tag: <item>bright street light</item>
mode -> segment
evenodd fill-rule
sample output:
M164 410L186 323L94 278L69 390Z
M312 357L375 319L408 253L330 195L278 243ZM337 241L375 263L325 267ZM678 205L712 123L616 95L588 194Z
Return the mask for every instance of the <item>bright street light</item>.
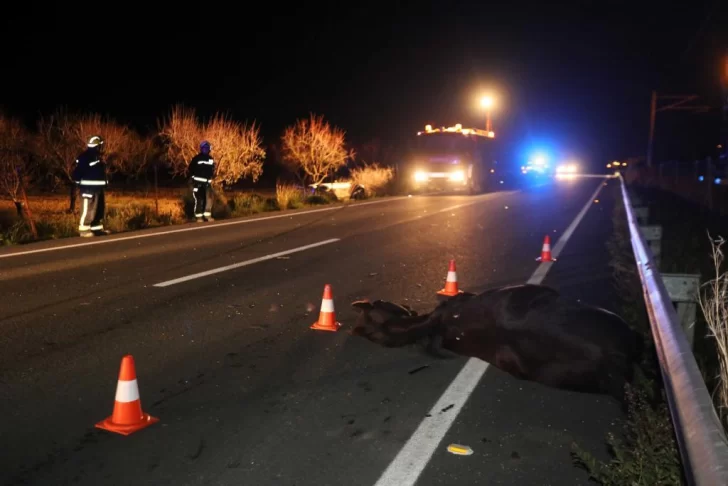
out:
M481 107L486 110L486 132L492 132L491 125L490 112L495 102L493 97L489 95L481 97L480 103Z
M486 109L491 109L494 103L494 99L490 96L484 96L481 100L480 102L482 107Z

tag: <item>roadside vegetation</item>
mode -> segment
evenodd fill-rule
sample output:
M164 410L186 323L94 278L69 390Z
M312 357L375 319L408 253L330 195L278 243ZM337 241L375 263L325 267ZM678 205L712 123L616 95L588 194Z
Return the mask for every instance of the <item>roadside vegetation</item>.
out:
M265 146L257 123L240 122L219 113L204 119L191 109L178 105L144 134L111 118L96 114L75 113L60 109L39 118L34 127L27 127L18 120L0 113L0 245L6 245L78 236L77 190L71 178L77 156L83 151L89 136L100 134L105 140L105 156L110 183L106 193L105 227L115 233L193 221L193 199L186 172L189 161L197 152L201 140L210 140L217 163L214 193L213 218L218 219L248 216L263 212L288 210L393 194L394 169L386 164L388 159L358 160L342 129L333 126L321 116L312 114L286 128L280 138ZM362 153L380 156L382 151L375 141L362 145ZM276 170L275 182L259 183L266 170ZM345 182L334 189L327 189L327 182Z

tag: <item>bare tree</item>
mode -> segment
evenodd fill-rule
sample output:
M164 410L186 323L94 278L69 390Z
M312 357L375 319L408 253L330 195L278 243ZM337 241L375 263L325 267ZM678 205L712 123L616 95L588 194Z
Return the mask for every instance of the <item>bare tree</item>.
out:
M97 114L77 114L68 112L64 109L59 109L54 114L41 118L38 123L39 142L38 147L40 154L44 161L48 176L53 178L56 183L67 183L70 187L70 211L74 211L76 190L72 177L78 155L85 149L88 139L94 135L101 135L105 141L105 158L108 164L107 170L111 174L130 170L135 165L134 152L138 136L127 127Z
M203 127L198 121L194 110L177 105L172 110L168 118L159 122L159 133L165 144L165 157L173 176L186 176L189 160L199 151L199 145L203 136Z
M139 151L143 143L141 137L127 126L118 123L111 119L105 118L98 114L90 114L76 118L76 137L82 143L81 147L84 147L89 138L94 135L100 135L104 140L104 158L107 164L107 172L111 175L119 173L132 176L144 169L138 158Z
M239 180L247 177L251 178L253 182L257 181L262 173L266 153L262 146L262 139L259 132L259 128L254 124L249 127L245 124L241 124L217 114L205 127L205 138L213 145L214 155L216 162L216 171L215 180L229 185L233 184Z
M33 137L18 120L0 114L0 190L12 199L19 216L24 217L29 224L34 238L38 238L37 230L28 203L25 187L26 182L30 179L30 162L32 151L28 148L33 145ZM25 208L25 215L22 213Z
M177 105L173 109L168 118L160 124L160 133L166 142L166 158L174 176L186 176L189 162L199 151L199 145L202 140L211 142L213 157L216 163L214 184L233 184L241 179L248 177L256 182L262 173L264 160L266 154L258 128L254 123L250 126L242 124L220 114L214 116L206 122L199 121L194 110Z
M28 172L29 159L28 144L30 140L30 135L18 120L0 114L0 190L4 196L10 198L16 206L18 216L23 216L21 191L23 179Z
M127 177L136 179L145 174L155 160L160 156L158 148L152 138L144 137L135 132L130 132L126 137L126 142L123 148L123 152L115 154L116 156L110 164L114 173L122 174Z
M345 145L345 132L339 128L331 127L329 123L324 121L322 116L311 114L309 119L303 119L297 120L296 124L287 128L282 136L283 160L298 176L305 183L307 178L309 183L318 184L324 181L329 174L345 164L348 157L354 157L353 151L347 152Z

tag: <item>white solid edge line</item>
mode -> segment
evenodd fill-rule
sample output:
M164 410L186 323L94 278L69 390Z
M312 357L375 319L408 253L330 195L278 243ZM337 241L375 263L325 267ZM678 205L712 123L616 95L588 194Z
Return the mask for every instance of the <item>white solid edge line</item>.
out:
M449 429L487 369L489 364L477 358L470 358L429 412L430 417L425 418L376 482L374 486L413 486L428 463L435 450ZM584 216L603 186L602 182L587 203L560 238L552 255L557 255L563 248ZM552 262L542 262L527 283L539 284L543 281ZM453 406L447 411L443 413L442 408Z
M257 258L226 266L217 268L175 279L155 284L154 287L165 287L214 274L246 266L290 254L303 251L328 244L340 241L339 237L327 240L267 255Z
M425 418L379 479L374 486L401 486L414 485L429 461L436 448L450 427L488 367L487 363L478 359L470 358L457 376L438 400L430 411L431 417ZM446 411L442 412L445 407L453 407Z
M406 196L390 198L374 201L370 201L340 205L332 207L316 209L287 214L282 214L257 218L225 222L202 226L196 226L188 228L174 229L167 231L161 231L153 233L106 239L90 242L71 244L62 246L25 251L5 254L0 254L0 259L52 251L118 242L150 237L161 236L184 232L218 228L225 226L243 224L248 224L263 221L330 211L346 208L355 208L370 205L407 199L411 199Z
M573 221L566 229L552 249L552 258L557 258L560 254L569 239L585 215L588 210L593 204L593 202L603 187L603 183L601 181L597 188ZM529 284L540 284L543 280L554 262L542 262L528 281Z

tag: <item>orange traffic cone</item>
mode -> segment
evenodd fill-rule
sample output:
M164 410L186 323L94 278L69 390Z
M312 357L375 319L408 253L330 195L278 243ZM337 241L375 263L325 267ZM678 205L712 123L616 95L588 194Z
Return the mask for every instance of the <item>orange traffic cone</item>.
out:
M457 295L463 291L458 289L457 276L456 270L455 259L451 260L450 259L449 268L446 279L445 288L437 292L438 295L453 296Z
M550 239L549 235L545 235L545 236L542 248L541 256L536 258L536 261L547 262L554 262L557 260L554 258L552 258L551 251Z
M124 435L128 435L159 421L159 419L142 412L133 356L127 354L122 359L116 391L115 401L112 415L104 420L96 424L96 427Z
M326 284L324 289L319 318L317 322L312 325L310 329L336 332L341 325L342 324L336 321L334 305L331 287L329 284Z

